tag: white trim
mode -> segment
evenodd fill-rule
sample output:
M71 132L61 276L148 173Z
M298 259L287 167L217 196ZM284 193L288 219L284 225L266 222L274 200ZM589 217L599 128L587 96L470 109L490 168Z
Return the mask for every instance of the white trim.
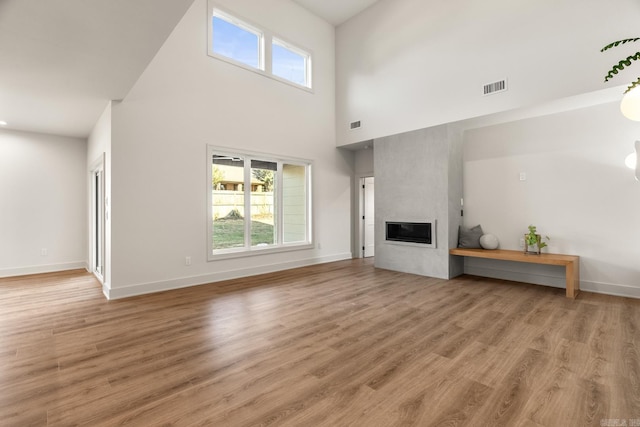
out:
M96 278L103 284L106 280L106 185L106 153L103 152L91 165L89 170L90 190L90 198L89 202L90 206L89 231L89 251L88 270L93 273ZM95 203L97 196L95 192L95 184L94 179L97 172L102 173L101 188L102 198L100 201L100 207L101 211L100 215L102 222L101 239L102 243L101 247L102 257L102 273L96 271L95 235L96 235L95 223L97 212L95 208Z
M357 254L357 258L364 258L364 249L365 220L363 219L365 206L365 183L366 177L359 177L358 180L358 209L357 213L356 222L357 245L355 253Z
M214 261L263 255L286 252L305 250L315 248L312 243L291 243L278 246L272 245L265 247L250 247L249 249L243 248L236 248L230 249L211 255L209 261Z
M211 284L222 281L243 278L261 274L276 272L285 270L319 264L352 259L352 253L343 253L329 256L311 258L281 263L241 269L225 271L196 276L185 277L163 281L144 283L118 288L109 288L103 285L103 292L108 299L117 299L182 288L193 286Z
M371 177L375 178L373 171L357 174L355 174L353 182L357 189L354 193L355 201L353 202L357 204L357 209L354 209L354 213L355 217L353 219L355 227L354 239L352 245L355 244L354 257L357 258L363 258L364 252L362 249L364 238L363 224L361 219L364 214L364 195L362 186L366 177Z
M310 93L314 93L313 84L313 69L314 63L313 58L314 54L312 50L290 42L285 38L269 30L254 24L242 17L219 6L212 0L208 0L207 15L207 54L211 57L241 68L269 78ZM259 64L260 68L256 68L213 51L212 40L213 42L212 20L214 15L239 27L247 31L260 35L260 54ZM304 54L307 58L305 62L307 67L306 74L308 86L299 84L273 74L272 59L272 46L274 40L278 40L280 45L297 53Z
M304 61L305 73L305 84L301 85L288 79L278 76L273 73L273 48L270 53L271 65L269 69L273 77L292 83L297 86L300 86L304 88L311 89L312 87L312 55L308 52L276 36L271 36L271 46L276 45L302 57Z
M545 286L566 289L566 282L563 271L562 277L545 274L537 274L527 273L475 266L467 266L465 261L464 273L466 274L524 283L528 283ZM640 298L640 287L636 287L625 285L586 281L580 280L580 291L597 293L616 296L634 298ZM564 266L556 266L559 271L564 270Z
M284 163L280 160L278 160L276 169L274 186L273 190L274 210L276 213L280 211L280 207L283 206L283 192L282 187L279 192L278 190L279 183L283 183L283 168ZM276 215L276 220L274 225L276 234L276 241L282 243L280 244L285 245L284 238L284 220L283 215Z
M636 298L640 299L640 288L626 285L613 284L585 281L580 281L580 287L581 291L591 292L624 297Z
M43 265L22 267L3 269L0 270L0 278L21 276L28 275L50 273L71 270L84 269L89 271L89 267L85 261L78 261L74 262L70 262L64 263Z
M313 248L313 224L311 216L313 199L311 197L313 183L311 179L313 164L313 160L279 156L271 154L248 151L239 151L225 147L207 145L206 168L207 177L205 181L207 188L207 233L206 237L207 261L215 261L225 259L290 251L309 249ZM277 172L281 172L284 164L300 166L305 168L306 174L306 197L305 197L307 220L306 241L284 243L284 221L282 197L277 187L282 185L282 173L277 173L281 178L274 183L274 198L276 222L276 243L265 247L255 247L251 245L251 236L250 221L245 221L244 247L238 248L221 249L214 252L212 239L213 233L212 180L212 155L219 155L242 158L243 162L244 182L243 189L245 193L244 202L244 212L251 212L251 198L247 196L251 191L251 164L252 160L268 161L277 163Z
M225 12L214 6L210 11L208 17L208 32L209 36L208 43L208 54L213 57L224 60L250 70L257 70L265 72L265 36L264 31L232 15ZM254 67L246 63L239 61L232 57L214 51L212 43L213 39L213 18L218 18L240 29L256 36L258 41L258 66Z
M111 293L109 285L105 283L103 283L102 286L102 292L106 299L111 299L110 296Z

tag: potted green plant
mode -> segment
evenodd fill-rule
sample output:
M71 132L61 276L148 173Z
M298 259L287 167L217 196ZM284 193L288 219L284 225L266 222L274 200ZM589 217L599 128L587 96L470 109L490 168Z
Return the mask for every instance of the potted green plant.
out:
M524 235L525 246L524 251L525 254L541 254L541 249L547 246L547 243L542 240L543 239L541 235L537 233L537 228L533 225L529 225L528 228L529 232ZM547 236L544 236L544 239L549 240L551 239Z

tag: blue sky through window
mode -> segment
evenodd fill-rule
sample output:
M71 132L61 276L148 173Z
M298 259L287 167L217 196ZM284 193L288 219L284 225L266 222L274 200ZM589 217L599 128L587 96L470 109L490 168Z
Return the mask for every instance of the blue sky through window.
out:
M223 57L231 59L239 65L241 64L250 67L267 76L274 76L304 87L311 88L311 77L310 72L311 56L303 50L278 39L269 32L219 10L212 9L209 46L211 56Z
M260 68L260 39L258 35L252 32L239 27L215 15L212 22L213 28L213 51L219 54L255 68Z
M272 74L303 86L309 86L306 77L306 58L303 56L284 47L274 43L272 45Z

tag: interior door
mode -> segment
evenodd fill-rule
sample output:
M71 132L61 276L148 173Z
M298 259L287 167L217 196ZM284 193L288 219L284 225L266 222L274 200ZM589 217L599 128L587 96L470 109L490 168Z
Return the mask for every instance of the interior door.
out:
M94 267L95 265L94 272L103 277L103 261L104 255L103 250L104 240L103 242L104 230L104 213L103 202L104 198L103 191L103 170L98 170L94 172L93 180L94 182L94 214L94 230L95 234L93 239L94 243Z
M364 213L363 226L363 244L364 250L363 257L373 257L375 254L375 229L374 196L374 177L367 177L364 179L363 198L363 209Z

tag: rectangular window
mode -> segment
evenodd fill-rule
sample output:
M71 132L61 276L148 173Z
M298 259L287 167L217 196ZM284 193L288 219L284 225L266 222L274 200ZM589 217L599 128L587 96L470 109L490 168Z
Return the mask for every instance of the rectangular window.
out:
M306 238L307 222L307 168L303 165L296 165L284 163L282 169L282 175L283 209L284 213L283 220L283 237L285 243L304 242Z
M285 41L268 30L249 23L225 11L221 10L214 4L214 0L208 0L208 49L209 55L240 67L308 91L312 90L312 54L307 50Z
M242 248L245 244L244 216L245 206L245 196L242 186L244 179L244 160L240 157L226 156L213 154L212 159L212 172L213 204L218 207L213 213L213 238L212 242L214 250L221 250L233 248Z
M272 71L273 75L284 79L299 85L307 87L311 87L310 64L310 55L300 49L294 47L280 40L273 38L272 43Z
M310 200L310 162L243 153L230 153L223 149L208 147L208 200L209 260L222 257L239 256L249 253L260 253L298 248L305 246L311 247Z
M272 245L277 242L276 204L275 194L276 182L277 163L269 161L252 159L251 164L251 213L250 217L251 231L251 245L256 247Z
M214 53L256 69L264 70L263 51L263 33L247 24L218 10L214 10L211 25L211 49Z

